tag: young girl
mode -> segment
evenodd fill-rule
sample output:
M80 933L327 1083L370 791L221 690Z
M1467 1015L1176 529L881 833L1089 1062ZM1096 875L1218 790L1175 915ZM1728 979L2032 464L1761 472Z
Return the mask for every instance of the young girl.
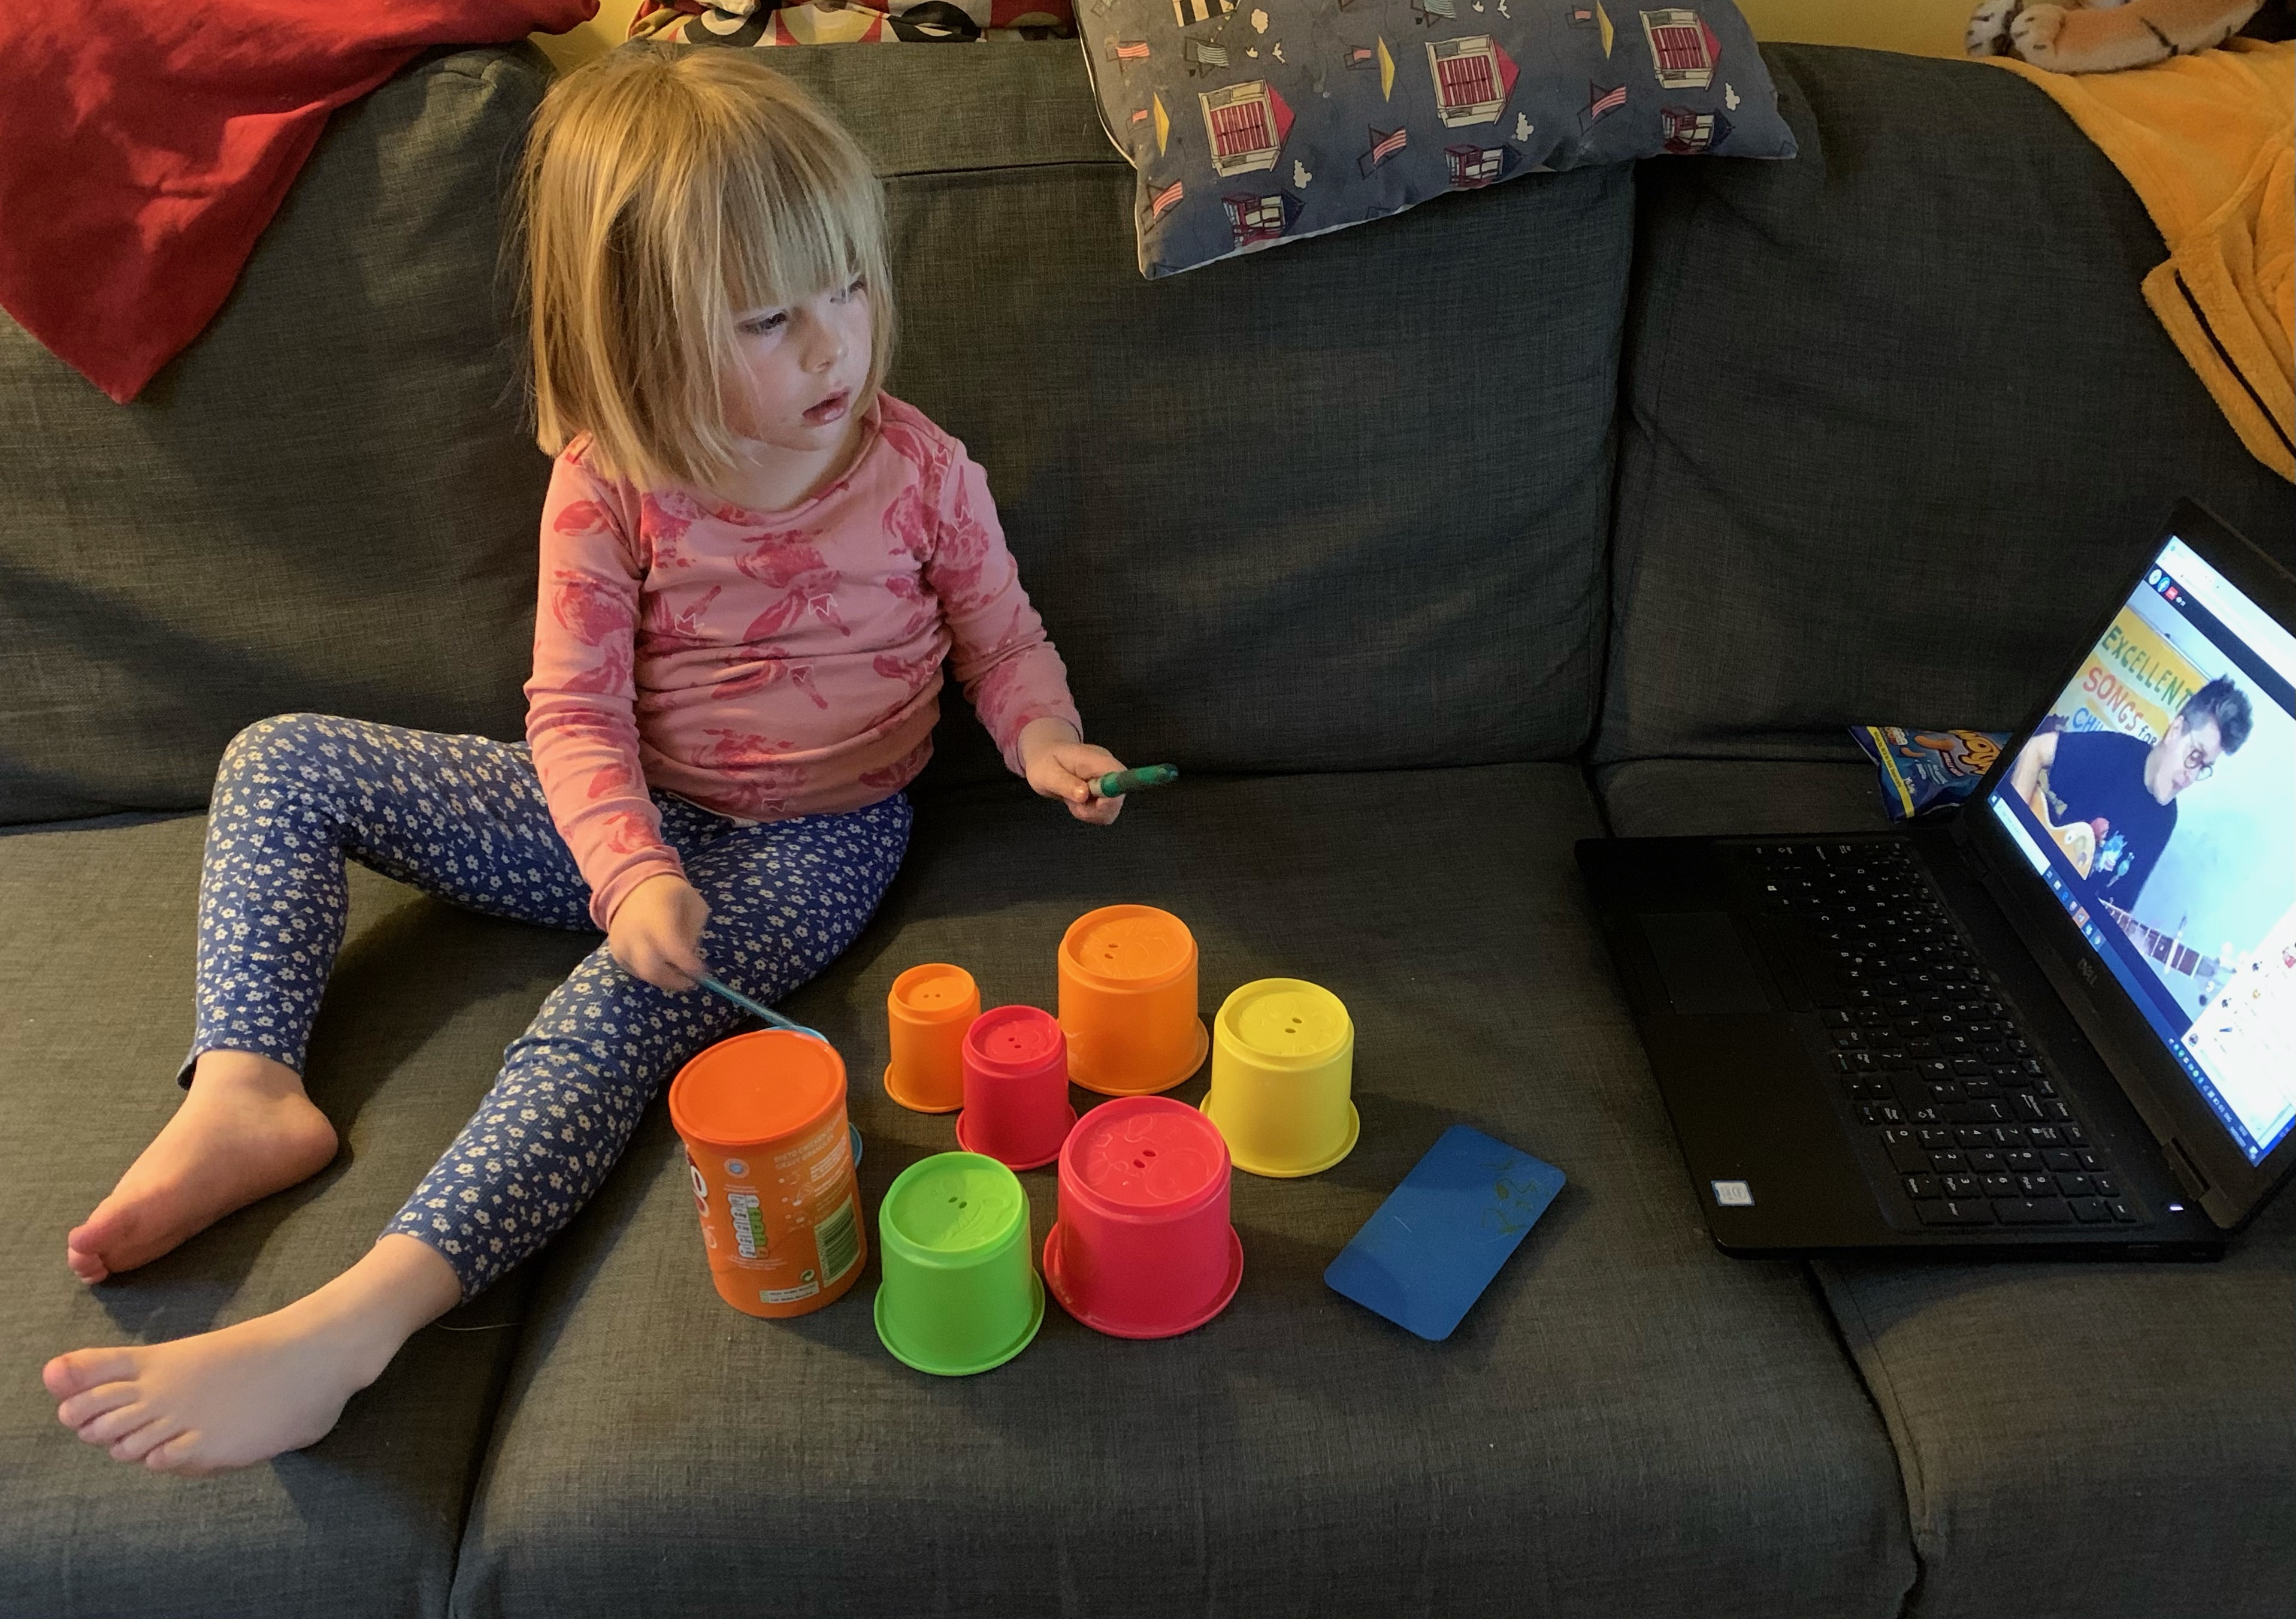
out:
M880 392L891 331L881 194L865 155L820 109L743 51L669 52L637 45L562 79L538 112L522 177L538 440L557 459L545 507L527 746L302 714L261 721L234 739L217 773L201 886L197 1018L183 1106L67 1244L70 1268L90 1284L151 1260L237 1207L316 1174L335 1154L336 1132L302 1090L305 1040L345 923L342 856L471 908L607 935L515 1040L480 1109L372 1250L343 1275L278 1312L182 1341L62 1354L44 1372L62 1422L119 1459L190 1474L248 1464L318 1440L410 1335L536 1251L593 1195L663 1081L741 1015L695 985L707 969L761 1002L778 1001L844 950L869 918L901 860L912 815L902 792L927 760L945 653L1011 767L1080 820L1106 824L1121 807L1086 785L1120 762L1082 740L1062 662L1015 576L980 467L917 410Z

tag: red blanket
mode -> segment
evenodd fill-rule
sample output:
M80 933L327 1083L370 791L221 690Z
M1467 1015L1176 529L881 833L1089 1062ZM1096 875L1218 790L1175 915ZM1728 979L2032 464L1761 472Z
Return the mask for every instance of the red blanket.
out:
M595 14L597 0L164 0L97 8L0 0L0 304L44 344L123 404L201 331L226 299L243 263L336 108L372 90L430 45L494 43L569 29Z

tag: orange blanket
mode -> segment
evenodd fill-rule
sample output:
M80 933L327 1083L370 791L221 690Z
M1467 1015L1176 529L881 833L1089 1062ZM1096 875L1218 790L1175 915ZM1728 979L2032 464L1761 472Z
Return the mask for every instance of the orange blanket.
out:
M2292 366L2292 338L2296 336L2296 44L2234 39L2226 46L2116 73L2074 76L2048 73L2011 58L1987 59L2024 76L2053 97L2120 169L2143 201L2169 248L2169 257L2142 284L2146 299L2251 453L2284 477L2296 481L2296 366Z

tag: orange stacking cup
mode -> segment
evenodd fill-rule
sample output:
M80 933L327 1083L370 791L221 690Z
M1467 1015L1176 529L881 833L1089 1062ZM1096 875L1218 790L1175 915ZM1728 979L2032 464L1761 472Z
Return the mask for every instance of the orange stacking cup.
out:
M1089 911L1069 927L1062 941L1058 957L1059 1019L1069 1042L1069 1075L1077 1085L1107 1096L1134 1096L1162 1091L1182 1083L1201 1067L1209 1048L1209 1034L1198 1014L1198 953L1185 924L1167 911L1142 905L1117 905Z
M680 1070L668 1089L671 1121L685 1143L713 1281L726 1303L754 1317L789 1317L817 1310L841 1296L860 1275L866 1241L858 1212L846 1106L846 1073L840 1056L820 1039L784 1031L767 1030L738 1035L704 1049Z
M890 1060L882 1081L889 1097L906 1108L929 1114L954 1112L964 1105L963 1046L965 1031L981 1010L978 986L964 968L932 962L912 967L898 976L887 996Z

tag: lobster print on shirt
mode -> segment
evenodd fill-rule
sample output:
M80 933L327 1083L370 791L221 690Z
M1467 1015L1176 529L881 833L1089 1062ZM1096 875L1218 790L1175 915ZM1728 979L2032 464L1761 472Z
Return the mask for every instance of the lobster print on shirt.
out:
M1054 716L1080 727L1061 660L1021 587L981 470L956 442L905 402L882 396L863 415L864 441L851 470L813 499L783 513L751 512L689 489L643 489L594 469L579 438L557 458L542 526L543 609L537 612L527 732L553 817L593 890L593 916L603 926L621 897L647 876L681 869L647 793L651 786L737 819L764 820L861 809L904 787L928 761L946 659L1016 774L1018 732L1033 719Z

